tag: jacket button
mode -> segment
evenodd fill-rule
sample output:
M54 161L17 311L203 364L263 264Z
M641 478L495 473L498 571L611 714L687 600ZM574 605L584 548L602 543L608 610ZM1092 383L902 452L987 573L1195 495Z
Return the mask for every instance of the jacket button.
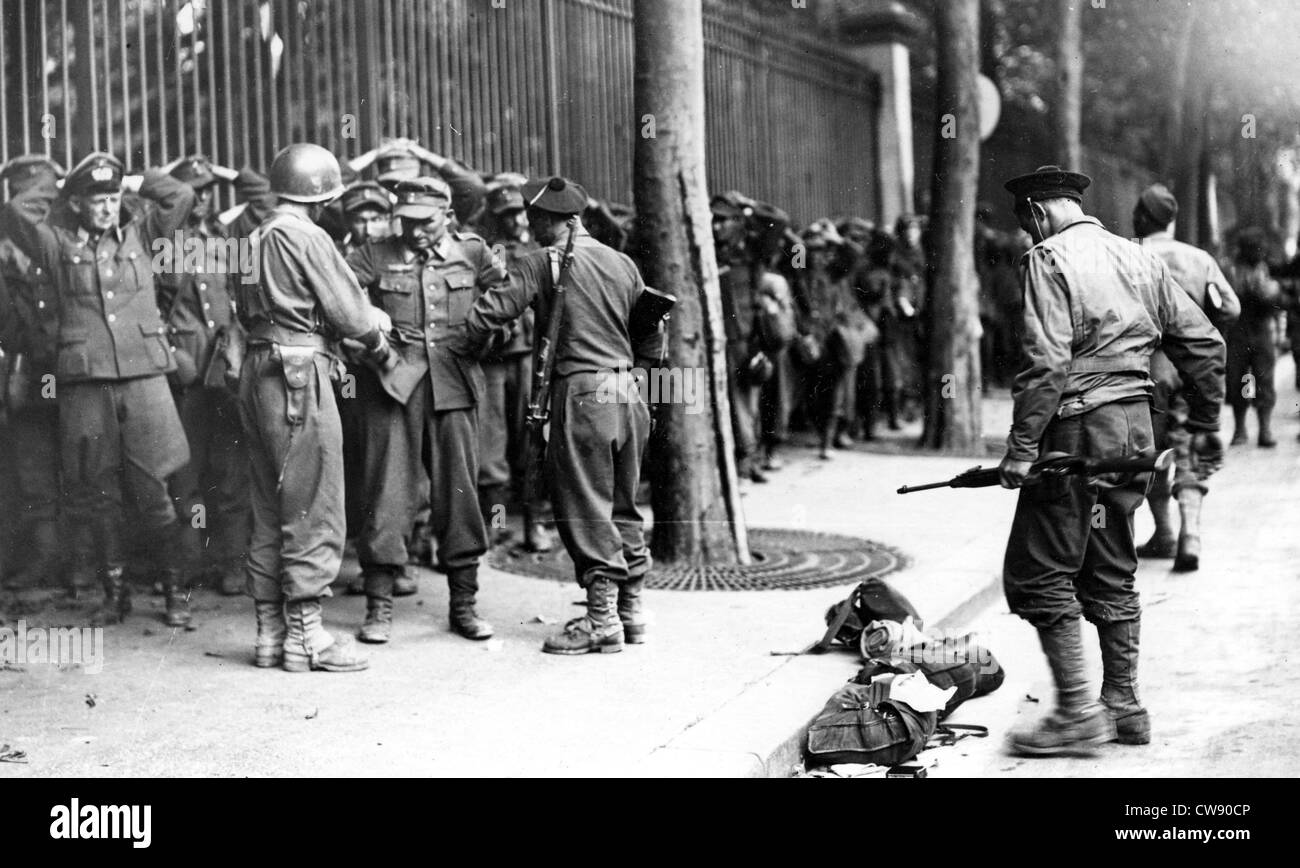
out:
M43 300L39 300L38 303L38 309L44 309L45 307L45 301Z
M106 291L105 295L107 299L113 299L114 297L114 292L110 290L111 291Z
M113 273L112 269L106 269L105 272L105 276L108 277L112 277Z
M207 310L208 309L210 308L210 303L204 302L203 305L203 309Z
M117 317L113 314L109 314L107 317L108 322L111 323L115 322L116 318Z
M198 288L201 290L205 290L207 289L207 285L205 282L201 282Z
M210 328L214 328L216 324L213 320L208 320L206 325Z

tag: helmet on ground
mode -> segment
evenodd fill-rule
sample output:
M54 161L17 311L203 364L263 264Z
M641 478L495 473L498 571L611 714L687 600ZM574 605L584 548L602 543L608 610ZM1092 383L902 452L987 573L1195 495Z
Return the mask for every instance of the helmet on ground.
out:
M286 147L276 155L270 169L269 176L271 191L274 195L287 200L302 203L323 203L337 198L343 191L340 166L335 156L322 146L306 143L296 143Z

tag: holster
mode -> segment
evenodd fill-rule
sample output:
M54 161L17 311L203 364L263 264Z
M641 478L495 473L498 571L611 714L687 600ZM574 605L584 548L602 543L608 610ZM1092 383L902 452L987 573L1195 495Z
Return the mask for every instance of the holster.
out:
M315 358L317 351L314 347L287 346L274 343L272 351L272 359L279 361L286 387L286 420L292 427L305 423L306 402L310 391L307 387L315 376Z

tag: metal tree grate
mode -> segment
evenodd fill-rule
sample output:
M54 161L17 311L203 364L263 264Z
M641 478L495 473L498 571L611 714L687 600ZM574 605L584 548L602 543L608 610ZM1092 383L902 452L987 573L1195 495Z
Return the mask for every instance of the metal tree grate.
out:
M746 566L655 566L647 577L646 586L651 589L689 591L734 591L799 590L853 584L869 578L878 578L908 566L908 558L893 548L869 540L810 531L750 528L749 535L753 564ZM505 572L541 578L572 580L574 576L573 562L560 546L546 554L526 553L517 548L501 546L492 550L488 560L492 566Z

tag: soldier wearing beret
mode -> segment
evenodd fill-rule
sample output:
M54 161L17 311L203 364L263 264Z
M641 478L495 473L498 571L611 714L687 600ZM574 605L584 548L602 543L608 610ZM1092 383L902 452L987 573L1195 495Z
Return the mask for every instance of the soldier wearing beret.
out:
M486 384L486 393L479 407L480 425L479 497L485 522L491 523L494 507L504 502L506 490L513 480L522 480L525 472L525 426L531 381L534 317L530 308L516 323L513 336L501 350L484 358L482 363ZM502 185L488 191L486 203L485 236L510 273L514 271L519 260L539 248L529 229L522 195L518 187ZM553 546L544 525L531 514L525 517L525 547L532 551L548 551Z
M191 461L171 478L170 485L184 531L184 553L192 576L211 573L223 594L242 594L245 586L243 560L250 529L248 455L234 390L239 371L231 367L228 347L243 338L232 333L241 329L235 311L235 286L243 274L238 247L227 244L227 231L212 212L213 192L218 182L235 180L238 173L214 164L200 154L183 159L171 173L195 191L195 202L184 224L157 254L159 304L170 331L178 367L171 377L176 404L190 449Z
M106 592L104 606L93 618L98 623L118 623L131 608L125 579L121 521L124 496L130 496L151 538L167 600L167 623L179 627L189 622L188 598L181 590L181 529L165 479L185 465L190 455L166 378L177 365L158 305L151 251L154 240L170 237L192 212L194 189L162 170L124 181L122 164L110 154L92 153L71 170L64 184L62 208L45 220L49 200L40 190L21 194L5 204L0 224L32 261L51 273L59 293L59 347L55 367L58 388L65 513L69 528L84 536L74 547L93 559ZM139 214L123 209L122 190L137 187L147 202Z
M258 254L256 283L239 282L239 314L249 336L240 379L240 411L249 440L253 528L247 563L249 592L254 597L257 620L256 666L268 668L281 664L286 671L357 671L369 667L348 637L335 636L323 628L321 600L328 595L341 566L346 531L341 426L331 382L338 368L337 340L355 340L381 363L392 358L386 335L390 324L383 313L373 307L328 235L316 222L323 207L344 192L337 158L318 145L302 143L286 146L272 162L269 181L278 204L250 238Z
M460 635L478 640L492 637L492 627L475 612L479 562L487 547L486 531L478 506L478 405L486 389L481 365L450 353L449 341L463 329L473 301L485 290L508 283L507 273L480 236L449 231L451 190L442 179L422 177L397 183L395 215L402 223L398 236L367 243L348 260L358 280L393 323L393 342L401 362L359 391L365 419L365 509L358 547L368 604L361 641L383 643L391 634L393 585L408 564L407 537L420 506L422 479L430 486L432 532L448 578L450 627Z
M0 479L4 484L4 515L17 517L7 525L5 535L17 543L11 551L24 553L22 557L0 558L13 568L1 577L8 588L27 588L51 582L55 578L60 558L58 493L60 489L57 391L40 377L55 370L58 342L58 296L51 272L20 249L13 239L0 232L0 355L0 427L9 446L0 457ZM11 197L34 190L41 191L42 202L54 200L57 180L65 174L56 163L40 155L17 156L0 169L0 179L8 182ZM0 549L7 549L6 540L0 540Z
M1153 416L1157 450L1175 449L1176 468L1172 483L1166 474L1156 475L1146 498L1156 524L1154 536L1136 551L1141 558L1175 558L1175 571L1190 571L1198 569L1200 549L1200 513L1210 469L1201 467L1191 447L1191 432L1185 427L1190 407L1178 374L1163 351L1157 348L1151 356L1151 377L1155 385L1153 404L1158 413ZM1213 257L1202 249L1174 240L1174 223L1179 209L1175 196L1162 184L1152 184L1141 193L1133 212L1134 232L1140 244L1163 259L1176 283L1221 331L1236 321L1242 309L1235 293ZM1181 517L1180 531L1175 535L1171 524L1169 510L1171 496L1177 500Z
M1050 166L1006 182L1019 224L1036 242L1019 263L1024 297L1024 346L1027 362L1013 384L1014 419L1000 473L1003 487L1021 488L1037 458L1051 451L1106 459L1153 453L1150 357L1159 345L1188 384L1188 427L1198 459L1212 466L1223 459L1217 431L1223 391L1224 342L1205 315L1173 279L1160 257L1110 233L1081 209L1088 176ZM1115 477L1065 477L1023 487L1020 494L1004 561L1004 586L1011 610L1036 627L1056 685L1056 708L1035 727L1011 732L1007 747L1023 755L1088 754L1106 740L1139 745L1150 741L1149 717L1139 702L1136 679L1141 611L1134 583L1137 559L1133 537L1133 513L1146 494L1150 473ZM1090 691L1083 655L1080 615L1098 627L1104 673L1100 704Z
M492 287L477 300L467 317L462 353L488 341L495 330L535 306L539 335L547 328L556 281L562 276L563 252L572 237L572 261L564 279L565 296L556 347L547 456L554 510L561 539L574 562L577 581L586 591L586 614L567 623L563 631L546 639L543 652L568 655L621 651L625 641L642 642L646 625L641 610L641 592L651 561L635 496L650 425L649 411L635 382L622 371L658 364L662 330L634 342L629 325L635 304L648 292L632 260L588 235L579 216L588 204L585 190L564 178L532 181L522 188L530 223L542 248L521 259L513 279Z

